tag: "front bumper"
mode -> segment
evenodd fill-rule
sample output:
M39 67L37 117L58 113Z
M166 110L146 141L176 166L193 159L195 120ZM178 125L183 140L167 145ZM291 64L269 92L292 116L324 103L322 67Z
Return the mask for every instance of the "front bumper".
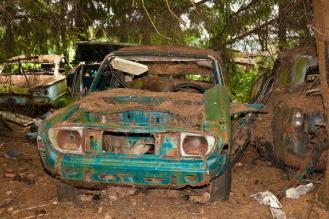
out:
M39 128L39 133L38 142L39 152L45 167L51 174L64 181L80 187L97 187L105 185L130 185L140 187L181 188L187 186L191 186L195 187L209 184L211 180L222 174L226 170L229 160L229 150L225 152L223 149L224 139L221 140L221 145L217 145L216 148L205 157L169 157L165 155L157 154L144 154L140 155L124 154L117 154L93 150L82 154L70 154L57 151L50 142L48 134L49 129L55 127L59 123L68 120L77 110L78 105L73 105L47 119ZM93 127L98 125L91 122L84 122L86 127ZM145 130L138 130L143 133L150 131L144 127ZM135 127L129 127L130 131L134 131ZM108 129L114 128L109 126L101 128ZM116 128L116 131L124 131L126 130Z
M107 184L114 185L130 185L140 187L153 187L176 188L181 188L187 186L203 186L209 184L212 179L224 172L228 161L228 157L224 155L220 155L216 149L209 157L202 159L189 158L187 159L175 159L152 155L140 155L112 154L106 153L96 154L63 154L53 150L50 146L46 146L44 151L39 149L40 154L45 167L48 171L62 180L81 187L94 187L103 186Z

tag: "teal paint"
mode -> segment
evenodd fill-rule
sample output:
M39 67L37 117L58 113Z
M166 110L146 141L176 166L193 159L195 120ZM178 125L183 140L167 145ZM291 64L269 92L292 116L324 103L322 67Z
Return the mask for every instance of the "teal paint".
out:
M171 137L164 137L164 141L161 148L162 148L161 153L161 155L165 155L169 154L168 151L169 150L176 148L174 145L175 145L173 141L175 140Z

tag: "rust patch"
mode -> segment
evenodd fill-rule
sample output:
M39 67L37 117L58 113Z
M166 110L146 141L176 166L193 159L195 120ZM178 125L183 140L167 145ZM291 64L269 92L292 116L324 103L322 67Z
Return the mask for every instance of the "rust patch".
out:
M74 150L81 145L83 141L81 136L80 135L77 131L69 130L60 130L57 135L57 142L59 147L65 150Z
M172 148L174 149L168 149L167 152L166 157L177 157L178 155L178 149L176 148Z
M183 149L186 154L193 155L205 155L208 150L208 143L205 137L195 136L186 136L183 142Z
M161 178L149 177L144 177L144 180L148 182L150 182L154 184L161 184L161 182L165 179Z
M26 79L24 76L20 75L1 75L0 78L0 84L7 84L11 86L14 86L22 88L29 88L33 89L39 86L52 82L57 80L51 75L26 75Z
M99 177L99 178L104 179L111 180L115 180L116 178L117 177L113 175L101 174Z
M306 156L295 155L290 153L285 153L283 157L278 159L281 159L287 165L296 168L300 168L304 166L305 166ZM315 167L315 169L320 170L326 170L326 167L328 150L324 152L323 152L320 158Z

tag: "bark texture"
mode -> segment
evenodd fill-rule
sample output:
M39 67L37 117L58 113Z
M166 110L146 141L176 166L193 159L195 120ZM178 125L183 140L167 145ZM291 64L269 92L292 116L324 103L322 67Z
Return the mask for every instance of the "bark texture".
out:
M329 64L328 59L329 59L328 55L329 29L329 0L313 0L314 20L314 26L313 28L315 33L316 39L317 50L319 63L320 79L321 91L325 112L327 119L329 118L329 97L328 76ZM322 202L325 205L326 209L329 209L329 160L328 158L326 172L324 177L323 182L318 194L318 200ZM329 133L329 126L327 122L326 130L327 128L327 133Z

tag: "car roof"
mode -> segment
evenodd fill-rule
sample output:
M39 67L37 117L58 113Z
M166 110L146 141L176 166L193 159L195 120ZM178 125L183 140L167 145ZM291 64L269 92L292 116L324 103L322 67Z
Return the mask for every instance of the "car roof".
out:
M210 49L204 49L192 47L178 46L170 46L164 45L166 46L142 46L128 47L120 49L114 52L115 55L130 54L141 54L145 53L150 54L167 55L171 56L176 55L182 55L186 56L197 57L204 56L204 58L211 56L216 59L220 61L220 54Z

